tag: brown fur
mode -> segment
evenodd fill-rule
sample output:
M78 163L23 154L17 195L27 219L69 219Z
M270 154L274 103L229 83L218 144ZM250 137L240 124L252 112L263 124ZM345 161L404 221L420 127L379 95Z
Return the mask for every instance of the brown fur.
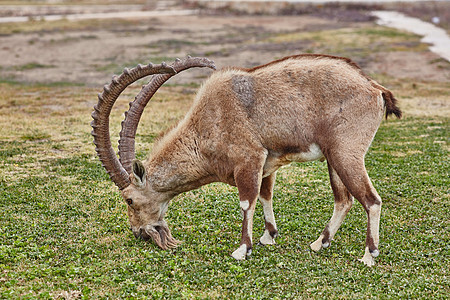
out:
M365 76L364 74L358 65L350 59L349 58L329 55L319 54L297 54L299 55L294 55L285 57L277 60L275 60L266 64L247 69L243 68L242 70L244 70L250 73L254 72L256 70L268 67L274 64L277 64L286 60L293 59L302 59L306 58L319 59L326 59L341 60L343 61L350 66L351 66L357 70L363 75Z
M240 248L232 254L239 260L252 248L252 219L256 200L259 196L270 197L270 209L275 170L292 161L306 161L324 158L328 161L336 205L351 198L351 194L361 202L368 215L373 214L375 222L369 217L367 244L371 252L378 248L378 223L381 200L372 185L364 167L364 157L373 139L385 112L386 116L393 114L400 118L401 113L391 92L366 76L357 65L347 58L322 55L305 54L288 57L249 69L228 68L215 72L202 86L191 109L180 123L159 141L150 157L145 164L147 180L145 186L139 188L133 184L122 191L124 199L133 198L134 206L129 209L130 219L135 232L144 227L154 228L162 219L165 213L161 207L175 195L215 181L219 181L237 186L244 216ZM277 232L274 224L266 223L266 228L273 237ZM326 237L322 241L329 242L329 228L335 225L329 223L323 233ZM366 257L364 263L372 264ZM345 213L350 208L346 204ZM263 184L269 176L270 181ZM167 237L171 231L165 231Z

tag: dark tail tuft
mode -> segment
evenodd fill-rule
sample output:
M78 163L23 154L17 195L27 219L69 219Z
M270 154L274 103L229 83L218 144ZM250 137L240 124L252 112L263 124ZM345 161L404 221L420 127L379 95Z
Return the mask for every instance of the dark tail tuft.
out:
M387 119L389 115L394 114L399 120L402 116L402 112L398 106L395 104L397 104L397 100L389 90L385 89L382 92L382 96L385 102L386 110L385 115L386 119Z

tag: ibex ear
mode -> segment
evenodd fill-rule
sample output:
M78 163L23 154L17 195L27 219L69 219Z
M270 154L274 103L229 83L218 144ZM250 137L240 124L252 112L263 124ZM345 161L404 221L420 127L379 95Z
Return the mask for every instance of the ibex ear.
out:
M140 187L144 187L146 183L146 171L144 166L142 162L138 160L134 160L133 163L133 170L132 183L137 186Z

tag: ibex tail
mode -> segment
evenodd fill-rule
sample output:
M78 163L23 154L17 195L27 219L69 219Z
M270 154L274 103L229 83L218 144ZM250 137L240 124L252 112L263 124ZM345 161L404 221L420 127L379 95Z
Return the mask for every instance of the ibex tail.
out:
M394 114L399 120L402 116L402 112L398 106L397 105L397 100L392 93L392 92L387 89L376 82L372 80L372 85L378 89L382 91L382 96L385 102L386 112L385 110L385 114L386 120L390 115Z

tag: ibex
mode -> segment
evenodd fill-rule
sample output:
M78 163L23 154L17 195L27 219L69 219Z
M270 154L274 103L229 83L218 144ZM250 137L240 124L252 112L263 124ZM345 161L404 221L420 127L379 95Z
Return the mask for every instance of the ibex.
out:
M237 187L243 219L240 246L231 254L235 259L242 260L251 253L253 216L257 199L262 203L265 221L265 230L260 240L262 245L274 244L278 233L272 206L273 190L277 169L292 162L326 160L335 201L333 215L318 239L309 246L315 251L328 247L352 205L354 197L363 205L368 217L365 253L360 261L369 266L375 265L374 259L378 254L381 199L371 182L365 168L364 157L383 118L393 114L400 119L401 113L391 92L365 75L357 65L347 58L322 55L304 54L284 58L250 69L231 67L213 72L209 79L201 86L190 110L178 125L162 137L145 163L135 160L134 141L138 123L145 106L159 87L173 75L191 67L207 67L215 69L214 63L206 58L190 58L175 61L171 66L166 64L139 66L113 77L111 84L105 86L93 113L92 132L98 155L111 178L119 188L127 205L131 228L135 236L144 240L152 239L162 249L176 247L179 242L173 238L164 217L171 199L179 194L213 182L223 182ZM123 122L119 143L119 160L111 145L109 131L109 114L117 98L126 87L140 78L157 73L132 102Z

